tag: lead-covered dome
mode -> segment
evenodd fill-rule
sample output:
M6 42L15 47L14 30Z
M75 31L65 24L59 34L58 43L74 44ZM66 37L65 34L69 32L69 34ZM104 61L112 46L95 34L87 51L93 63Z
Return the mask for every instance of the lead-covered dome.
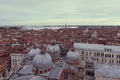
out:
M34 56L41 53L41 50L38 48L33 48L28 52L28 56L33 58Z
M37 71L35 70L39 71L36 73L44 73L50 71L52 69L53 65L51 56L47 53L41 52L41 54L38 54L34 57L33 62L33 71Z
M60 49L59 45L55 44L56 45L48 45L47 50L47 52L52 54L53 53L60 53Z
M60 61L61 53L59 45L57 44L53 41L51 41L51 44L47 46L47 47L46 51L51 55L53 63L54 62L59 62Z
M75 50L71 50L69 51L68 52L66 57L66 61L71 64L78 64L79 62L79 53Z

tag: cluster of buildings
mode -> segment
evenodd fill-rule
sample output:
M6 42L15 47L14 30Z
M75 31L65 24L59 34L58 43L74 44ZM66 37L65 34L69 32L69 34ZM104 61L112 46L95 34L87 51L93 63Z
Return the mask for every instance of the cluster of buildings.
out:
M12 80L95 80L94 63L88 60L89 61L83 61L79 56L80 54L73 48L72 48L68 51L66 56L62 57L61 56L61 51L59 45L52 41L51 44L46 47L43 45L39 48L37 47L40 47L35 45L33 48L29 49L31 50L27 53L29 54L22 55L24 54L19 54L15 55L11 54L11 61L14 61L10 64L12 64L12 70L10 72L9 77L8 75L7 79ZM13 65L14 63L15 65L15 66Z
M34 78L37 76L38 78L42 76L43 77L44 76L46 78L42 80L68 80L66 79L60 79L67 76L67 78L73 75L77 77L78 78L71 78L71 80L105 80L109 78L109 79L114 80L119 80L119 76L120 54L120 27L114 26L109 27L101 26L96 26L98 27L92 26L85 26L83 27L81 26L77 28L62 28L53 30L49 29L33 30L29 30L21 28L0 28L0 75L3 80L5 76L7 78L5 79L18 80L22 79L24 78L19 78L15 76L19 76L23 77L23 75L28 75L29 79L25 77L25 80ZM34 53L42 55L40 50L43 50L41 47L41 43L45 48L50 47L50 50L52 51L56 50L56 48L60 47L60 51L59 49L56 56L54 52L49 52L49 49L44 49L44 56L47 52L50 56L53 62L49 62L50 60L47 61L52 64L52 67L48 68L45 70L41 72L37 69L41 73L34 72L37 70L33 70L34 66L34 61L35 55L31 53ZM74 62L78 61L79 65L76 66L76 64L72 64L72 62L66 61L70 59L65 57L69 56L68 55L69 49L70 51L73 46L76 52L77 50L78 54L76 58L80 58ZM55 46L54 48L51 48L51 45L49 45L51 40L56 40L59 46ZM20 71L26 72L23 70L25 66L29 66L30 67L28 71L31 69L31 70L32 71L25 74L23 73L21 74ZM38 49L36 53L35 51L36 51L33 47L33 45L36 45ZM75 57L73 53L72 55L69 55L71 61L73 60L71 60L73 56ZM57 76L57 72L59 75L59 79L55 77L55 72ZM112 71L116 72L114 76L111 76L114 74L109 74L107 73L113 73ZM75 69L75 70L71 71L66 71L66 69L69 70L69 68L72 69L70 70ZM86 70L91 70L90 74L89 76L89 71L87 74ZM80 74L85 76L80 77L76 74ZM64 72L66 76L61 75L63 71ZM48 74L43 75L42 72ZM33 56L31 59L31 55L34 55L34 59ZM101 68L99 66L103 67L103 69L99 69ZM81 70L79 72L79 66ZM113 68L117 68L114 71ZM103 72L105 68L106 72ZM76 70L77 71L75 74L74 71ZM24 61L25 59L25 63L23 63ZM91 74L91 78L87 78L90 77ZM67 68L65 67L68 66ZM111 68L111 72L110 71Z

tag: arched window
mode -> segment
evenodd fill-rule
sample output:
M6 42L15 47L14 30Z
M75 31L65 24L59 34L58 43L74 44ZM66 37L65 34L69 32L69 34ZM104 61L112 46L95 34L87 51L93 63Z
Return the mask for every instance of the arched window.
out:
M44 72L47 72L45 69Z
M74 73L72 73L72 76L74 76Z
M42 73L42 71L39 72Z
M69 74L68 70L67 72L67 76Z

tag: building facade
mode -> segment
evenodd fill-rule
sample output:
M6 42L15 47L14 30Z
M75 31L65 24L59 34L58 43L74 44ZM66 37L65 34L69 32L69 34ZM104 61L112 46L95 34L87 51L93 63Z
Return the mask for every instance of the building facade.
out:
M10 54L11 60L11 67L12 71L16 72L16 71L20 69L22 60L27 56L24 54Z
M92 61L96 63L111 64L120 65L120 47L118 46L111 46L105 45L95 44L81 43L74 43L74 46L77 51L82 55L80 56L82 59L83 60L91 59Z

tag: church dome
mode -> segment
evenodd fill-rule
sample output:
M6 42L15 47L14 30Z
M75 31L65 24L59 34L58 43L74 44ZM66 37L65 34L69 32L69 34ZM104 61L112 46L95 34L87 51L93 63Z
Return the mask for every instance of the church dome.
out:
M34 57L36 54L40 54L41 52L42 51L38 48L32 48L28 53L29 58L30 57Z
M55 44L57 45L48 45L47 50L48 53L53 53L60 52L60 48L59 45Z
M66 61L69 63L74 64L78 64L79 62L79 53L78 52L74 50L70 50L70 52L69 50L66 57Z
M55 40L51 40L51 44L49 46L48 44L47 51L49 53L53 53L60 52L60 48L58 44L57 45Z
M51 56L52 57L52 61L55 62L59 62L61 56L60 52L61 53L59 45L55 44L56 45L48 45L47 49L46 50Z
M53 65L51 56L47 53L41 52L41 54L38 54L34 57L33 62L33 71L39 70L38 71L38 73L42 73L50 71L51 68L52 70Z

